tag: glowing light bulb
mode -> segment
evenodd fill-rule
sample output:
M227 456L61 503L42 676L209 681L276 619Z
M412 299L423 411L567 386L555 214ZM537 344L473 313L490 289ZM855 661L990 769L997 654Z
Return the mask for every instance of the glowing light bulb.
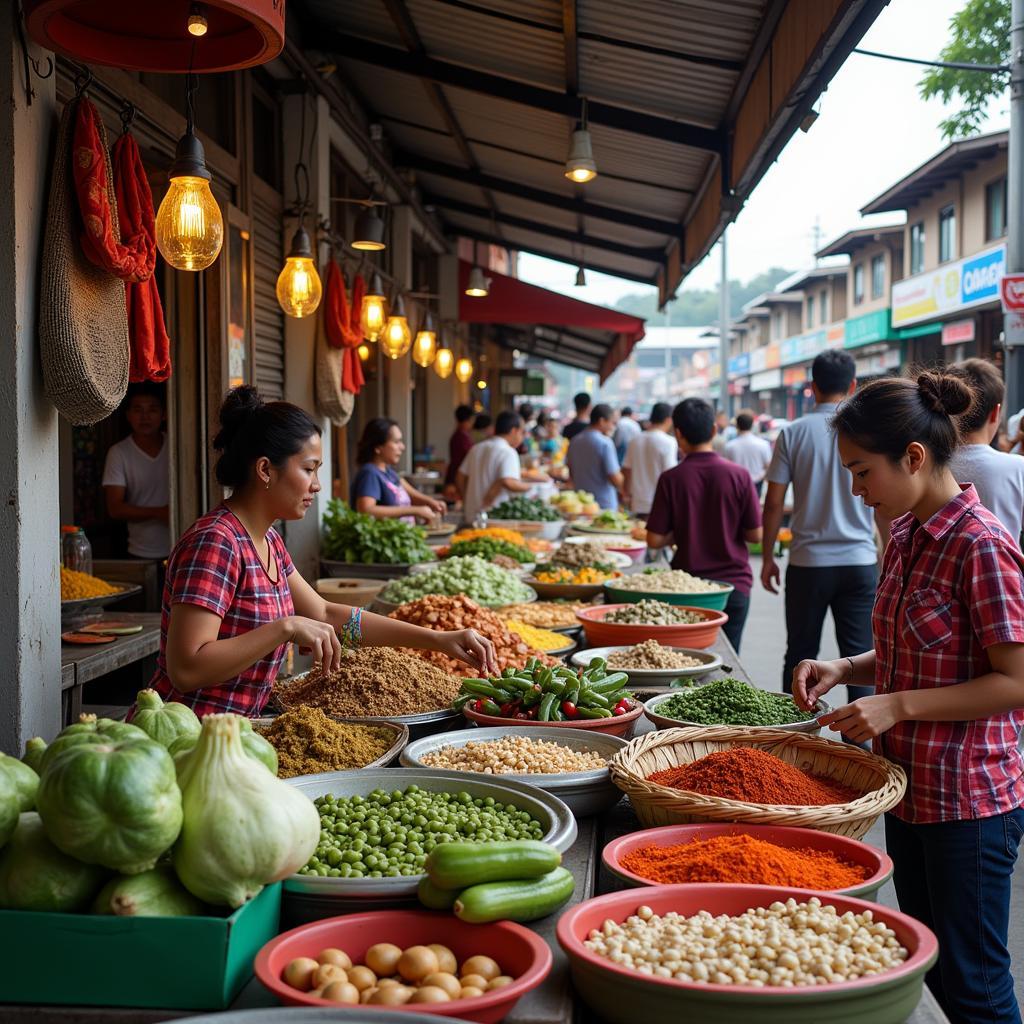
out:
M196 176L171 177L168 190L161 203L157 214L155 228L157 246L166 261L176 269L191 271L203 271L216 260L223 243L223 221L220 209L205 178Z
M357 353L361 361L365 362L369 359L370 353L370 347L365 343L361 343L357 349Z
M474 370L472 361L468 358L462 356L455 365L455 374L458 380L463 383L467 382L472 378Z
M436 357L437 349L437 336L434 328L432 315L428 312L421 327L417 333L413 344L412 357L417 364L425 368L431 365Z
M412 342L412 333L405 312L404 301L399 294L393 305L392 313L388 320L380 342L382 352L394 361L409 352Z
M305 256L289 256L277 280L276 292L279 303L286 315L296 318L311 316L319 306L322 295L321 281L312 259Z
M437 351L433 365L436 373L442 379L447 379L452 373L454 366L454 355L451 349L446 348L442 348Z
M379 340L387 323L386 310L386 302L379 274L375 273L371 281L369 290L364 295L361 312L361 328L363 336L368 342L375 342Z
M481 379L476 382L476 385L479 390L486 390L487 386L488 386L486 381Z

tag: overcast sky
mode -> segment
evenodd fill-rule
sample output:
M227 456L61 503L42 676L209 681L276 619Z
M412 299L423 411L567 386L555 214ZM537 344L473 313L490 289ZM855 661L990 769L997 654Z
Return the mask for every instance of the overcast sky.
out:
M795 269L813 264L816 222L823 244L861 223L890 222L901 218L891 214L862 220L857 210L944 146L938 127L944 111L940 100L922 101L917 87L923 68L852 53L820 99L820 116L808 133L796 132L776 163L767 171L728 234L729 278L747 280L773 264ZM892 0L859 45L877 51L934 60L948 37L948 21L965 0ZM586 288L574 288L575 268L524 253L520 256L519 271L521 278L598 304L611 305L622 295L645 290L643 286L588 271ZM684 281L680 295L683 302L687 288L714 288L719 276L718 246ZM993 104L985 131L1000 130L1008 126L1008 90L1003 101ZM600 152L594 154L600 170Z

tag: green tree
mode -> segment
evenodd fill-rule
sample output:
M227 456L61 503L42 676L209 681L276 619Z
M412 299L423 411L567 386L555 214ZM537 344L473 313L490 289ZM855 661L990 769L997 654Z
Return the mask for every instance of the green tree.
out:
M1010 0L968 0L960 12L950 19L950 40L938 56L941 61L995 65L1007 65L1010 59ZM929 68L919 83L922 98L928 99L939 96L946 105L955 99L962 101L963 107L939 123L944 137L951 140L977 133L985 119L986 108L991 100L1005 92L1009 78L1008 74L946 68Z

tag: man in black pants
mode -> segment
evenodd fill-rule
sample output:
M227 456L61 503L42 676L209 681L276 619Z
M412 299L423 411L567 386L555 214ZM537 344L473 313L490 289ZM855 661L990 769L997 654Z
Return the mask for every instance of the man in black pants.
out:
M852 656L872 649L871 615L877 580L877 554L872 511L851 494L850 473L843 467L829 423L838 404L855 389L855 365L851 355L838 349L821 353L812 365L812 385L817 405L812 411L780 432L766 477L767 489L764 506L762 583L769 592L778 593L780 570L774 558L774 547L782 519L786 487L793 485L792 542L785 584L787 648L783 673L783 689L790 693L793 670L801 660L817 658L826 609L832 610L840 656ZM872 692L871 688L850 686L850 701Z

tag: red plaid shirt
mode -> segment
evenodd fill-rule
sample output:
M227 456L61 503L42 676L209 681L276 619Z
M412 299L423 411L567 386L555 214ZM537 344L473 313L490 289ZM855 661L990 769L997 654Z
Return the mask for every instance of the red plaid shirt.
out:
M992 671L985 649L999 643L1024 643L1024 556L995 517L981 505L975 488L970 485L921 526L910 513L894 521L873 611L877 693L955 685ZM967 722L902 721L874 741L875 750L905 768L908 776L908 792L894 813L911 823L926 823L981 818L1003 813L1024 805L1024 761L1016 745L1024 720L1024 709Z
M232 638L295 612L287 578L295 568L280 536L273 528L267 534L271 562L278 582L272 582L245 528L226 506L221 505L198 519L180 539L169 557L162 603L161 645L157 661L157 670L150 685L165 699L188 704L200 716L216 712L229 712L255 717L260 713L270 695L271 688L285 654L286 645L281 645L233 679L183 695L174 688L167 674L165 643L172 604L191 604L215 613L222 621L217 639Z

